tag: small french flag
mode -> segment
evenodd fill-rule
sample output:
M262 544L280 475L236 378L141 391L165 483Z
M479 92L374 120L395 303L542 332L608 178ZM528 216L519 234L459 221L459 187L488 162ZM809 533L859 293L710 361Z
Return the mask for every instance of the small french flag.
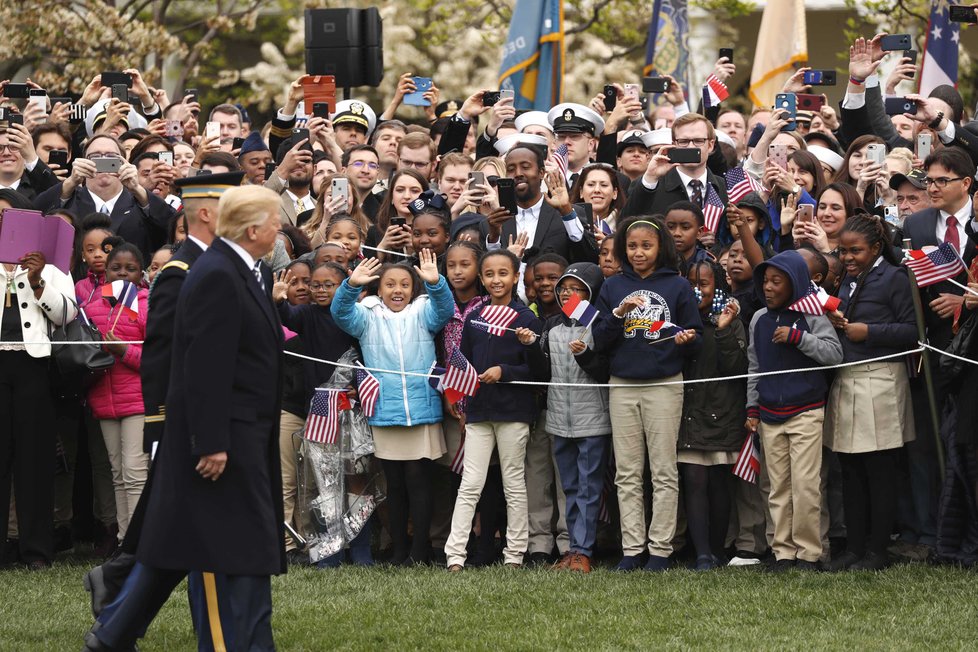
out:
M721 102L729 97L729 91L725 84L714 75L711 74L707 79L703 89L704 108L708 108L718 106Z
M563 303L562 310L566 316L572 319L576 319L580 324L586 328L590 327L597 317L599 313L597 309L587 301L582 299L578 295L574 294L569 299Z

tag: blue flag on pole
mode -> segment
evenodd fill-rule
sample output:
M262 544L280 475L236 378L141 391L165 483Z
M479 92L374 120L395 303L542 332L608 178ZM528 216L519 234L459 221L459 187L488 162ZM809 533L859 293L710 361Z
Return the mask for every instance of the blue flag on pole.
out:
M537 110L546 111L561 102L564 53L564 29L562 0L517 0L514 9L506 42L504 46L499 78L500 89L515 91L515 109L520 110Z
M686 0L655 0L646 45L646 63L643 69L644 76L659 75L670 75L685 89L689 89L688 78L689 53L688 46L688 36L689 26Z

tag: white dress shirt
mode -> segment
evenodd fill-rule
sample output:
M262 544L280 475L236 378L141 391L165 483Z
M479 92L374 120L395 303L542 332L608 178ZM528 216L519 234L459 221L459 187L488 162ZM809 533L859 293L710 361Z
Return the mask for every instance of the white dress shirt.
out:
M205 251L210 247L198 238L189 234L188 233L187 239L193 242L200 247L202 251ZM229 240L229 244L232 244Z
M294 205L299 204L302 208L301 210L297 210L297 213L315 208L315 202L312 198L311 194L306 194L304 197L300 198L286 188L285 193Z
M689 176L683 172L681 168L675 168L682 182L690 201L692 201L692 190L689 186L689 183L695 178ZM702 175L696 178L702 183L701 187L704 204L706 198L708 187L708 174L706 169L704 168Z
M249 269L253 271L255 267L256 261L245 249L238 244L226 238L220 238L233 249L241 258L245 263Z
M104 201L96 195L90 191L88 192L93 200L95 207L95 212L104 213L111 215L114 208L124 189L119 191L116 195ZM108 210L105 211L101 210L103 206Z

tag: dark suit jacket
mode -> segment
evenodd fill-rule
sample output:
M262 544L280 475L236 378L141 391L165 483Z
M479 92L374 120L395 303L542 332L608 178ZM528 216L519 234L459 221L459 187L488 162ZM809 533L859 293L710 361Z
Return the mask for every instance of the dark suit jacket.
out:
M561 255L570 262L597 262L598 249L594 237L582 216L577 215L584 231L584 236L580 242L572 242L569 237L563 224L562 217L557 210L544 201L540 210L540 215L531 248L541 253L548 251ZM516 219L512 218L503 224L500 242L502 246L508 244L510 236L517 236ZM484 241L488 233L488 223L484 220L478 224Z
M940 317L929 308L928 304L944 293L959 295L963 294L963 290L948 282L941 282L921 289L925 321L930 342L934 347L945 348L952 338L952 319ZM935 208L928 208L908 216L903 224L903 238L909 238L912 249L919 249L925 246L935 246L940 245L936 233L939 211ZM978 250L976 246L976 236L969 221L965 228L968 238L966 242L963 259L966 265L970 265ZM964 284L967 279L966 274L962 273L955 280Z
M140 369L145 419L143 438L145 453L151 453L153 444L162 438L166 416L165 403L169 383L172 347L178 297L189 270L193 264L204 252L193 240L186 239L168 263L164 265L156 277L150 289L148 314Z
M139 206L130 192L124 188L110 215L114 233L140 249L145 261L149 261L155 251L165 244L170 223L176 216L175 210L154 194L150 193L148 206L144 209ZM80 218L96 211L95 203L88 189L79 187L63 206ZM57 183L38 196L35 202L35 208L42 211L48 211L61 207L61 183Z
M32 202L35 202L38 195L54 185L59 183L57 176L39 158L33 170L25 170L21 178L17 191Z
M644 215L663 214L675 203L679 201L689 201L689 196L676 169L667 173L659 182L655 190L648 190L643 183L641 176L632 183L627 201L622 213L623 218L635 215ZM708 169L707 174L707 182L715 188L725 206L728 200L725 181Z
M237 575L268 575L286 572L281 477L278 437L281 391L282 328L270 297L272 277L266 268L264 293L250 270L230 246L218 238L195 263L182 286L177 305L165 434L158 449L154 481L137 556L140 561L155 568L208 571ZM194 470L200 456L225 451L229 457L223 475L216 481L205 480Z

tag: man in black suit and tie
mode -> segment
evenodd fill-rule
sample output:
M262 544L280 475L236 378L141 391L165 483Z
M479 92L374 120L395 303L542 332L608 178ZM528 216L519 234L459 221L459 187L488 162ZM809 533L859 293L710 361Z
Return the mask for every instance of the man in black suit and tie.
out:
M969 267L976 256L976 228L971 194L976 168L966 151L957 147L946 147L933 153L925 159L926 184L932 207L917 212L906 218L903 228L904 237L910 240L910 248L917 249L947 242L955 248ZM933 547L936 541L936 523L939 489L937 454L926 391L922 378L911 379L917 438L907 445L913 506L913 514L901 519L910 522L916 531L910 535L911 542ZM953 326L963 302L962 290L949 282L942 282L921 289L928 342L939 349L945 349L953 336ZM938 369L940 356L930 355L930 361L934 374L938 413L942 414L947 392ZM963 272L956 281L964 283L968 280Z
M124 159L122 147L117 139L109 135L100 134L93 137L86 146L84 158L74 158L71 175L62 183L58 183L39 195L35 201L35 207L43 212L65 207L80 216L95 212L110 215L114 233L140 249L145 260L150 260L154 252L166 242L167 230L175 215L175 210L157 196L147 192L139 183L136 167ZM119 164L117 172L97 172L96 159L116 159Z
M690 201L703 208L712 197L725 207L727 203L726 185L724 180L709 170L707 164L709 156L716 144L715 130L711 122L700 114L688 113L675 120L672 127L673 145L663 147L650 160L644 175L632 184L627 202L623 210L623 217L638 215L665 214L671 205L679 201ZM670 162L669 151L675 148L697 148L701 152L697 162L681 164Z
M57 183L58 179L38 156L30 133L22 124L12 123L0 136L0 187L15 190L34 202L38 194Z
M509 151L505 157L507 176L514 179L517 203L517 213L515 217L500 209L493 212L479 227L485 231L487 248L491 250L506 246L520 233L526 233L528 237L527 247L559 254L571 262L597 262L597 247L593 235L569 203L565 184L558 171L548 173L548 187L556 189L545 194L540 186L545 174L544 154L542 148L519 144Z
M198 640L203 648L272 650L270 575L286 571L278 432L280 410L282 329L270 298L272 276L259 259L273 249L279 226L279 197L273 192L255 185L225 191L219 204L218 237L195 263L181 290L177 307L164 436L158 449L153 484L137 555L143 570L108 624L86 637L88 649L129 649L188 571L201 572L206 600L197 616Z

